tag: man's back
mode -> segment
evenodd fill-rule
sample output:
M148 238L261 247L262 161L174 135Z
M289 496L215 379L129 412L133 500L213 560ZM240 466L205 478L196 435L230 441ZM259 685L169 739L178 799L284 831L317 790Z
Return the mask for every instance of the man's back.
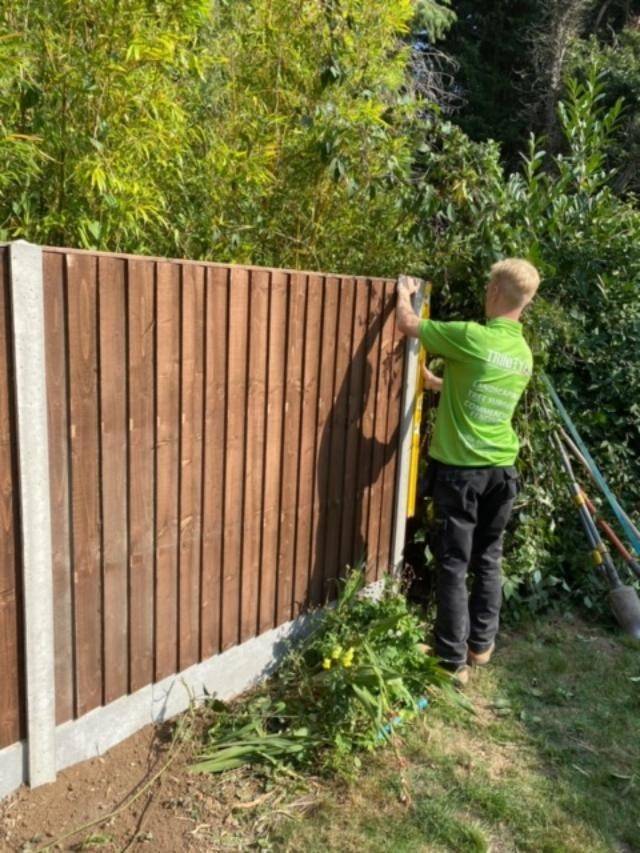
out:
M515 408L530 378L532 369L532 354L522 334L522 323L503 317L487 320L486 325L470 322L440 322L427 319L420 324L420 338L429 354L442 356L445 361L444 382L430 452L433 458L450 465L470 467L514 465L520 445L511 424Z

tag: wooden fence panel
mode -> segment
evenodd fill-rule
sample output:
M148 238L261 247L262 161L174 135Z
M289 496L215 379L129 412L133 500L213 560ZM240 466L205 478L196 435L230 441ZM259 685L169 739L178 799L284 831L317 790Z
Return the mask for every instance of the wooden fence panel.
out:
M228 269L207 269L206 317L205 416L203 515L202 593L201 602L201 659L207 658L220 650L222 568L223 548L226 423L227 394L226 387L227 363Z
M181 670L196 662L199 657L201 529L202 492L204 357L204 269L190 265L183 267L182 300L181 406L180 543L179 643L180 647L179 666Z
M311 600L315 603L323 602L332 591L328 590L325 580L325 561L327 538L330 472L333 416L333 395L337 348L336 343L338 332L340 300L340 283L335 277L325 277L324 282L324 297L321 339L321 354L319 374L319 388L316 439L315 488L312 527L311 568Z
M0 710L0 749L15 742L25 736L25 715L21 600L19 537L17 498L16 438L13 393L13 359L10 326L10 297L8 249L0 247L0 695L2 699Z
M388 398L386 408L386 428L384 441L387 449L384 466L381 473L383 494L381 502L380 532L377 559L377 577L393 568L391 562L392 535L395 511L396 479L398 455L393 449L398 447L400 418L404 373L404 351L405 337L399 332L396 322L395 311L393 311L393 331L390 356L385 360L384 373L384 382L388 389ZM388 287L387 296L392 311L395 303L395 290Z
M361 434L358 469L359 474L356 495L359 511L359 523L355 531L355 558L363 563L368 571L369 555L368 545L370 528L369 522L371 498L371 487L375 473L373 469L373 449L377 414L376 409L378 371L380 348L381 322L384 284L376 281L370 283L369 320L365 340L366 361L364 389L365 401Z
M48 376L48 420L50 455L50 485L52 517L55 521L52 526L53 594L55 603L54 618L55 679L56 689L56 720L59 725L75 716L73 600L74 596L70 532L69 426L68 365L67 356L67 305L65 281L65 259L63 255L46 253L43 257L43 280L46 335L46 357Z
M307 304L304 335L304 373L302 383L302 402L300 436L299 486L297 501L295 569L294 586L294 617L310 603L312 563L312 531L314 518L315 474L315 464L317 448L317 432L319 378L321 358L321 338L323 295L322 279L318 276L309 276L307 292Z
M260 632L276 626L277 577L283 441L286 350L287 295L288 279L284 272L274 271L271 276L269 314L267 412L265 447L264 497L262 527L262 559L260 585Z
M129 491L129 595L130 690L135 691L152 680L154 643L153 632L154 538L154 346L154 263L146 260L129 261L128 292Z
M232 271L230 285L227 377L229 400L227 412L226 460L224 511L223 597L222 620L222 648L226 649L238 642L239 634L241 578L242 567L243 507L245 479L245 445L247 373L249 277L247 270L237 268Z
M267 346L269 279L267 271L252 271L250 280L249 306L247 417L245 492L241 595L241 640L246 640L258 633L259 611L259 591L261 560L264 458L265 442L265 413L267 370Z
M382 330L379 336L380 350L378 361L378 373L376 383L375 417L372 435L372 460L369 517L367 540L368 557L367 566L368 573L367 577L371 580L375 580L378 574L378 557L381 511L383 504L383 470L387 460L386 428L389 394L394 325L394 314L392 310L392 283L386 283L381 290L381 319Z
M155 678L159 680L177 671L178 665L178 574L180 453L180 367L181 311L180 269L176 264L158 263L156 277L156 376L156 505L155 558L156 562L155 595Z
M339 565L340 569L347 565L354 565L361 555L354 552L354 531L358 530L360 525L359 511L361 507L356 499L358 483L358 466L363 420L363 405L366 399L364 391L366 359L366 338L369 304L369 291L365 280L360 280L354 285L356 304L355 309L354 330L350 360L344 485L343 494L343 511L341 533Z
M81 715L102 703L102 616L101 545L99 488L100 480L99 425L96 258L89 255L67 254L69 378L71 461L72 550L74 585L75 664L76 714Z
M388 567L395 498L396 453L404 364L404 343L395 326L393 282L55 249L43 250L50 455L57 723L62 723L267 630L336 594L335 580L348 564L367 559L371 579ZM0 247L0 591L0 689L6 700L0 716L0 748L23 736L22 653L10 339L7 252Z
M293 584L295 569L296 512L298 487L300 428L301 416L306 288L305 277L296 273L290 281L288 306L286 382L283 436L284 445L283 450L279 545L277 571L277 625L291 619L293 604Z
M346 441L348 409L350 366L355 305L355 294L352 280L343 277L340 281L340 295L337 338L334 343L336 350L336 358L331 419L331 450L329 456L326 541L324 560L324 578L326 591L332 598L336 593L335 581L340 573L340 542L342 523Z
M120 259L100 257L98 264L100 386L101 440L101 491L104 627L104 701L109 702L127 692L129 667L127 642L128 609L129 605L128 584L127 489L127 360L126 263Z

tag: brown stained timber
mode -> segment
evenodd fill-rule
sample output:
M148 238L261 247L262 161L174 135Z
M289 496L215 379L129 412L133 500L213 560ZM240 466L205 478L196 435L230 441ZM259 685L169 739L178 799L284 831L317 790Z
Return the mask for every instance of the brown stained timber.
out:
M378 557L381 508L383 504L383 470L388 458L390 449L386 443L387 412L393 353L394 316L392 298L392 283L382 285L383 293L382 298L380 346L376 392L375 418L374 422L368 536L368 580L375 580L378 575Z
M318 276L309 276L307 286L307 298L304 337L304 372L302 386L302 401L300 430L299 481L296 514L297 535L296 540L293 609L294 617L310 603L311 582L313 517L315 486L316 435L318 410L318 397L320 370L323 293L322 279Z
M267 373L267 343L269 292L269 277L265 271L253 271L250 276L249 307L247 412L246 423L246 445L243 542L241 594L241 626L240 637L242 641L256 635L259 621L259 590L261 555L265 434L265 408Z
M43 256L43 281L46 336L45 340L47 369L49 454L52 534L53 594L56 605L54 609L54 638L56 705L56 723L60 724L74 718L74 649L72 574L69 493L69 450L66 317L64 283L64 256L45 252Z
M180 490L179 615L179 670L185 669L199 659L200 637L200 585L202 489L204 337L204 269L194 266L182 269L181 429L180 458Z
M229 297L227 376L226 468L225 475L223 577L222 594L223 598L222 615L222 648L227 649L239 641L242 560L243 516L245 473L245 449L249 296L249 273L241 268L235 268L231 274Z
M354 285L356 304L349 372L348 401L344 480L340 546L338 565L342 569L348 565L353 566L359 556L354 550L354 539L360 526L360 507L356 499L358 480L358 464L365 400L366 337L369 305L369 293L365 280L358 280Z
M370 579L389 567L405 347L394 323L394 283L381 280L51 249L43 252L52 525L57 723L64 722L276 626L335 595L336 580L346 565L368 558ZM7 250L0 248L0 498L0 687L4 703L0 713L0 748L22 737L24 715L15 444L13 417Z
M70 438L71 444L71 492L74 595L76 715L80 716L101 704L103 699L101 552L99 484L99 422L97 328L97 259L89 255L68 254L66 260L68 317Z
M180 417L180 371L181 309L180 266L168 263L158 263L156 273L156 314L155 359L156 407L155 454L156 477L155 490L155 563L156 569L155 592L155 679L159 680L178 671L178 567L179 549Z
M282 458L284 427L284 410L286 355L287 296L288 280L286 274L275 270L271 275L269 302L266 419L262 529L262 557L260 581L259 620L259 634L276 626L276 604Z
M103 580L103 597L104 701L109 702L127 693L128 681L128 640L127 631L128 589L127 485L126 312L125 286L126 280L125 261L102 256L98 261L99 337L101 440L101 501Z
M317 605L333 595L334 589L329 589L325 575L328 520L329 494L333 429L333 400L340 304L340 282L335 276L323 279L323 317L322 321L316 432L316 452L311 555L311 601Z
M297 493L298 483L303 360L304 346L304 324L306 293L305 276L296 274L290 278L289 287L287 336L287 357L283 441L281 496L277 591L277 625L287 621L292 617L295 550Z
M201 659L206 659L220 650L221 614L221 597L223 561L224 487L225 479L225 413L227 405L226 381L227 367L228 269L207 269L205 334L206 348L205 383L205 433L204 452L202 577L201 600Z
M355 292L352 280L343 277L340 281L340 302L336 348L336 360L331 419L331 449L328 461L329 470L328 477L326 543L324 559L325 567L324 577L327 590L333 598L336 591L335 581L342 573L344 566L340 565L340 540L344 502L344 488L345 462L351 357L355 304Z
M2 701L0 708L0 748L10 745L24 736L24 681L21 633L19 578L19 555L17 547L16 464L15 423L12 410L13 404L11 396L13 359L11 353L12 343L9 330L9 311L10 293L8 271L8 250L0 247L0 627L0 694Z
M402 401L405 338L398 330L395 314L395 286L387 290L391 303L390 308L393 312L393 338L391 356L385 363L385 380L388 384L387 419L385 441L385 464L382 472L383 482L383 497L381 505L380 530L377 569L378 576L392 569L391 560L392 536L395 508L395 500L397 457L395 450L398 444L400 417Z

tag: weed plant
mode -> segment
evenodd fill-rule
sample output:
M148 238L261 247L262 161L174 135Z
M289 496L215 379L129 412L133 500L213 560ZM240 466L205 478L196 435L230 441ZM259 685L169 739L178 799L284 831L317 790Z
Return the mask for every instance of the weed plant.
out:
M379 599L366 594L363 571L355 570L342 582L336 606L316 613L313 630L299 646L292 647L275 676L247 698L231 706L214 699L208 706L213 720L206 733L206 742L196 771L217 773L247 765L294 770L307 768L316 773L339 771L348 775L360 766L359 753L381 746L403 720L419 713L435 690L450 697L455 696L449 676L423 648L424 626L418 614L412 610L396 581L386 580Z

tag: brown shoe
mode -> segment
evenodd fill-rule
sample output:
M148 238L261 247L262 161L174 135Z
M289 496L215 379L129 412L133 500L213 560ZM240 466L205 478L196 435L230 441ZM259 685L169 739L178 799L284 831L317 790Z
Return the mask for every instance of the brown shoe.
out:
M452 673L453 685L459 689L464 689L469 683L471 672L470 666L466 665L461 665Z
M495 644L492 644L486 651L478 653L469 650L467 658L469 665L482 666L489 663L495 649Z

